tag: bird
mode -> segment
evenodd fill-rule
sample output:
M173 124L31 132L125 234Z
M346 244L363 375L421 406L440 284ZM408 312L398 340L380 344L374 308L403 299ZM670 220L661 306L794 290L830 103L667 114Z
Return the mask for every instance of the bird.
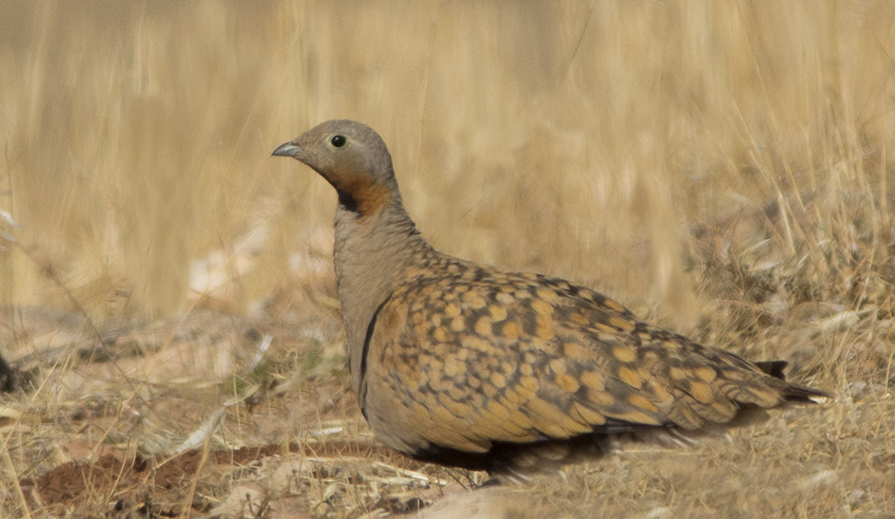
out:
M708 431L723 430L769 409L816 401L830 394L784 380L785 361L751 362L731 352L704 345L642 321L620 303L589 288L537 273L514 273L460 259L437 250L426 241L404 207L390 154L383 139L369 126L350 120L329 120L275 149L273 155L295 158L320 174L337 191L333 259L342 321L345 329L351 385L363 414L375 436L386 445L417 460L522 479L589 457L603 456L618 438L666 438L684 444Z

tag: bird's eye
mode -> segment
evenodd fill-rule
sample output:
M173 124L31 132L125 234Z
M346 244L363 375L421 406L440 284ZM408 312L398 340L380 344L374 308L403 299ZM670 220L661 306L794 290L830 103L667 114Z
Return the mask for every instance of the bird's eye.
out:
M343 148L347 143L347 138L343 135L338 134L334 135L330 138L330 143L336 148Z

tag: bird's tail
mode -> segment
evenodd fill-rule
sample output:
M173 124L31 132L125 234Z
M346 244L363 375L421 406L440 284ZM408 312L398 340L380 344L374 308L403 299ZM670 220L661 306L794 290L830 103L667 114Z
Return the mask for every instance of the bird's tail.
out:
M789 384L784 395L787 402L802 403L818 403L818 400L828 399L834 397L830 393L797 384ZM755 365L763 372L772 377L785 381L784 370L788 364L786 361L777 360L775 361L755 362Z

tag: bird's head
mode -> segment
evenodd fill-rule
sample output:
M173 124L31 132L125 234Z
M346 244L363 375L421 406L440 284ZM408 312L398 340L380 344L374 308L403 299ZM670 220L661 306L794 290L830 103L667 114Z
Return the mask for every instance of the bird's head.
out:
M290 156L304 163L319 173L338 191L340 205L363 216L373 213L389 204L398 191L390 155L384 142L374 130L363 124L348 120L331 120L320 124L293 140L280 146L273 152L273 156Z

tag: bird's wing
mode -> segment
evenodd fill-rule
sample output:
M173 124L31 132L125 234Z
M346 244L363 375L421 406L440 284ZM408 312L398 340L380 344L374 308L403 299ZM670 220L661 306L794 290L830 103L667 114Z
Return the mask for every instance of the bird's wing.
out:
M684 337L648 327L617 303L593 291L543 276L492 274L477 280L438 280L401 287L380 310L367 353L365 378L369 389L367 404L378 414L393 413L393 417L380 420L384 434L409 439L403 443L424 447L427 443L469 452L485 452L494 441L520 443L548 439L564 439L600 429L608 433L629 431L646 426L676 426L695 430L706 422L725 423L734 418L741 406L775 407L783 402L786 383L763 373L757 366L729 353L697 345Z

